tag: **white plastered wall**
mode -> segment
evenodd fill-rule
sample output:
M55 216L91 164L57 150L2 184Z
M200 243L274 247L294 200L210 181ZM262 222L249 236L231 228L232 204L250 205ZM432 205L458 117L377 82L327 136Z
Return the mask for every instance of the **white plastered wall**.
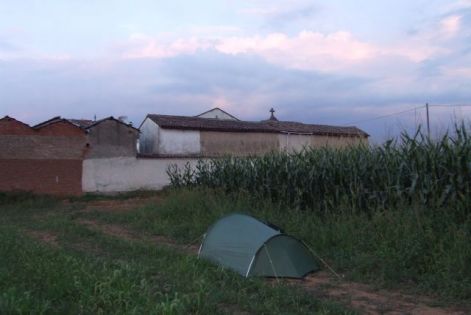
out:
M110 158L88 159L83 161L82 190L85 192L99 192L103 193L133 191L136 190L159 190L171 183L167 173L168 166L174 164L181 168L187 163L193 166L197 163L197 159L153 159L120 157L118 158Z
M224 120L236 120L235 118L229 115L221 110L217 108L199 115L196 117L205 118L212 118Z
M177 155L197 155L201 153L200 136L200 132L196 130L188 130L168 129L162 128L149 118L146 118L140 128L141 133L140 136L140 153L145 154Z
M311 145L311 135L301 135L291 134L285 133L287 134L279 134L278 138L279 140L279 144L280 150L285 151L294 152L294 151L298 152L302 150L303 148L312 146Z
M147 154L152 154L157 153L158 148L159 136L159 126L155 122L148 118L146 118L142 124L140 128L139 145L139 149L140 153Z
M187 130L169 129L159 128L159 136L158 152L154 152L159 154L178 155L197 155L201 153L200 136L200 132L193 130Z

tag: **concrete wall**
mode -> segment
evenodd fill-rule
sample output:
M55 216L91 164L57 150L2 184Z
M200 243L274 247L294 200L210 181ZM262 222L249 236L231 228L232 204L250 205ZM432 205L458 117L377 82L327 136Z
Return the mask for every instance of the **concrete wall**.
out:
M227 154L239 156L243 156L261 154L279 150L279 144L278 135L273 133L257 133L253 132L249 133L231 132L223 132L201 131L201 152L203 156L219 156Z
M344 148L351 145L357 145L361 143L368 143L368 138L352 137L324 136L316 135L306 135L284 134L279 134L278 137L280 150L294 151L298 151L302 150L306 146L312 148L330 146L328 147L340 148Z
M136 145L139 134L137 130L126 125L111 119L103 121L89 129L88 140L90 146L87 158L94 158L127 156L132 157L136 156L137 152Z
M169 165L176 164L181 168L188 162L195 166L197 159L161 159L129 158L103 158L101 159L88 159L83 162L83 167L82 188L84 192L114 192L140 190L150 190L161 189L171 183L166 172Z

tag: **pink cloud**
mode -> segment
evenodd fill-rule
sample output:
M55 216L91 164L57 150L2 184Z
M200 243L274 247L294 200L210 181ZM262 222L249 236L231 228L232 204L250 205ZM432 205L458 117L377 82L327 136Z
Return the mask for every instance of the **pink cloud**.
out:
M328 71L340 69L352 63L360 62L372 58L377 52L377 48L373 45L357 40L348 32L337 32L329 34L324 34L317 32L303 31L295 36L290 37L282 33L273 33L263 37L259 36L247 37L231 37L219 41L215 48L220 52L228 54L236 54L247 53L259 55L263 57L270 62L291 68L306 69L312 69Z
M206 40L195 37L185 38L181 38L168 42L156 38L141 34L133 34L130 38L129 42L127 43L122 57L127 58L168 58L183 54L194 54L197 50L206 49L210 47L210 43Z
M430 43L426 37L411 38L397 44L381 46L373 43L362 41L354 37L350 32L340 31L328 34L309 31L302 31L292 37L284 33L271 33L264 36L257 35L253 36L234 36L214 38L210 38L193 36L188 38L179 38L172 40L160 39L140 34L136 34L131 37L122 55L125 58L167 58L185 54L193 54L203 50L214 50L224 54L236 55L241 54L250 54L260 56L268 62L288 68L328 72L347 71L373 63L382 58L399 57L417 63L422 61L441 51Z
M440 21L441 32L447 37L451 37L457 34L460 29L461 25L461 21L462 17L458 15L452 15L445 18Z

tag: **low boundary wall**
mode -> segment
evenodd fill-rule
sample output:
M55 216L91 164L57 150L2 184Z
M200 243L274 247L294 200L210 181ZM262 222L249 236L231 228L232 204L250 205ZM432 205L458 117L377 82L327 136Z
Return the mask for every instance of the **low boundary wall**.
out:
M62 159L0 159L0 191L29 191L40 194L71 195L80 195L82 191L81 183L82 179L82 160Z
M108 158L87 159L83 161L82 189L84 193L91 192L121 192L139 190L158 190L170 184L170 181L167 172L169 165L175 164L183 168L188 161L192 165L196 164L199 159L179 158L146 158L124 157Z

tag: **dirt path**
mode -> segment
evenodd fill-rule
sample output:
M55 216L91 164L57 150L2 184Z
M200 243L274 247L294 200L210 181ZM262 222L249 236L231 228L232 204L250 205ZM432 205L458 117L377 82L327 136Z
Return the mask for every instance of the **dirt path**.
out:
M90 201L86 202L70 202L67 200L63 201L63 205L67 205L77 204L85 206L79 211L82 212L102 211L105 212L124 212L131 211L139 207L143 207L150 204L156 204L160 203L163 199L163 197L159 195L148 197L140 197L121 200L117 199L97 200Z
M321 271L308 276L303 280L296 284L317 296L324 296L330 299L338 301L345 305L348 305L354 309L359 311L363 314L418 314L422 315L463 314L469 314L470 310L467 311L450 308L429 306L435 304L431 298L413 295L409 295L398 292L382 290L375 290L371 287L365 284L344 281L336 279L326 271Z
M48 231L28 230L24 230L24 233L34 239L38 240L51 246L56 248L60 246L59 245L57 239L57 235L53 233Z
M76 221L79 223L85 225L94 230L98 230L107 235L133 241L150 241L157 245L162 245L167 246L180 251L184 252L188 254L198 254L199 245L193 245L187 246L179 244L172 239L164 236L158 235L154 235L150 236L139 233L139 234L121 225L113 224L108 224L101 223L97 221L91 220L81 220Z

